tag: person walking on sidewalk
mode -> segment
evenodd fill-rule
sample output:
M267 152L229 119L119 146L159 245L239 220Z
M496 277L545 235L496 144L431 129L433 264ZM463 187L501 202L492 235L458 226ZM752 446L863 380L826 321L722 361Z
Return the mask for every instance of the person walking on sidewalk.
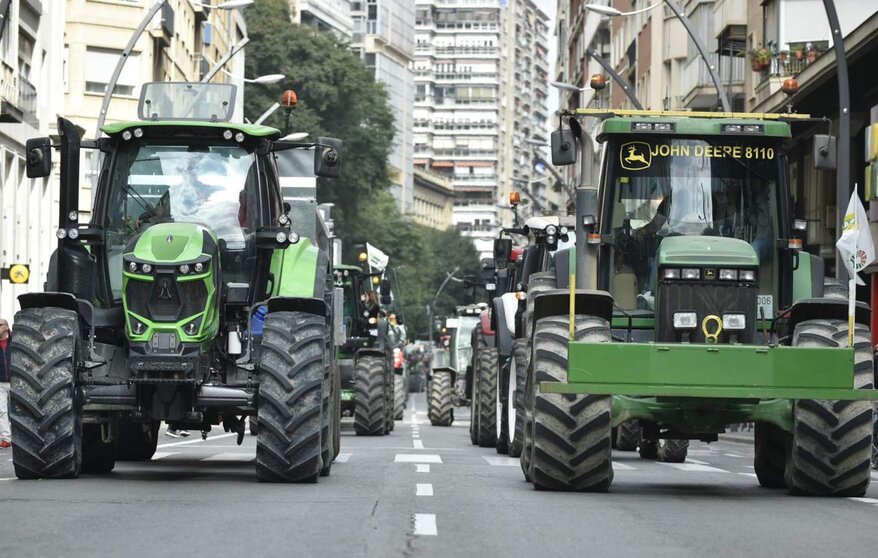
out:
M11 447L11 437L10 426L8 416L8 403L10 387L11 365L11 340L12 336L7 319L0 318L0 448L5 449Z

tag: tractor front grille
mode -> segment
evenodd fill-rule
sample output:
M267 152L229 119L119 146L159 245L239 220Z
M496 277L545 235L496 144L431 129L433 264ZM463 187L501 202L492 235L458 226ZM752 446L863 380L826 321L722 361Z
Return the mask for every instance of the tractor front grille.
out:
M706 339L702 329L702 323L707 316L714 315L722 319L723 313L737 313L744 314L746 319L746 327L743 331L731 332L723 330L718 339L718 343L755 343L756 329L757 290L755 283L735 282L723 283L716 280L663 280L659 282L656 312L656 342L678 342L686 340L695 343L705 343ZM674 329L673 318L675 312L695 312L697 319L697 326L692 330L684 332Z
M176 322L204 311L208 296L207 289L203 280L198 280L182 282L176 281L173 274L157 274L154 282L147 282L129 278L126 288L126 299L128 310L155 322Z

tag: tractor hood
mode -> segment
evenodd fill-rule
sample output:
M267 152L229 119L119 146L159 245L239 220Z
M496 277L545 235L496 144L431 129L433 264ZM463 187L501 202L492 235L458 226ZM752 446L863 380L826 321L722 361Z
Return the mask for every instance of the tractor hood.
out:
M204 226L192 223L162 223L151 226L134 239L133 251L129 244L129 250L137 260L161 263L172 263L192 261L200 258L203 253L213 251L206 248L212 245L216 247L216 240L211 232Z
M759 261L755 251L750 244L741 240L732 238L705 236L675 236L662 239L659 249L659 266L684 266L688 265L699 266L710 265L734 267L758 267Z

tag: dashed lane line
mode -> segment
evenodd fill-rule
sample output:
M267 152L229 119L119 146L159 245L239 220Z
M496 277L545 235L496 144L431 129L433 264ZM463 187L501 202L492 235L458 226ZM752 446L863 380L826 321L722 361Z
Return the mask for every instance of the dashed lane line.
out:
M201 439L200 436L197 438L192 440L188 440L157 445L156 447L160 449L162 448L203 443L214 440L231 437L233 436L237 436L237 433L232 432L232 433L221 434L215 436L211 436L206 440Z
M682 471L697 472L725 473L729 473L729 471L709 466L705 464L695 463L659 463L662 465L672 467Z
M496 456L481 456L492 466L520 466L520 458L515 458Z
M634 467L623 463L617 462L613 462L613 466L614 470L638 470Z
M436 463L440 464L444 462L438 454L425 454L421 455L417 454L396 454L394 461L396 463Z
M335 459L335 463L347 463L352 455L352 453L346 452L340 452Z
M878 506L878 499L871 498L865 497L854 497L848 499L876 506Z
M421 536L438 536L438 531L435 514L414 514L413 521L413 534Z
M249 462L255 460L255 455L238 453L219 453L200 460L203 461L219 461L242 462Z
M413 442L413 449L424 449L424 447L423 442L419 439L414 439Z
M428 464L416 464L416 472L419 473L430 473L430 465Z
M433 485L428 483L417 483L416 486L416 496L433 496Z

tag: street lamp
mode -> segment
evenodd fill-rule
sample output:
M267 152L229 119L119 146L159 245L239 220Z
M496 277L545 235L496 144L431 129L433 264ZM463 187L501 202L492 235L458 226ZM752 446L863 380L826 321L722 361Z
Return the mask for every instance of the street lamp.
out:
M251 79L240 77L245 83L268 84L278 83L287 77L283 74L267 74L269 75L264 75ZM230 77L238 79L238 77L223 68L221 64L214 62L211 58L206 55L202 54L203 58L209 62L215 67L218 67L219 70Z
M725 89L716 71L716 67L709 61L706 50L700 39L694 30L688 17L684 14L675 0L663 0L643 9L630 12L622 12L618 9L607 6L590 4L585 6L586 9L599 14L610 17L626 16L638 14L652 9L664 3L673 11L676 17L680 20L688 34L694 43L701 57L707 66L712 80L717 90L719 98L724 112L731 112L730 105Z
M120 76L125 63L140 37L159 10L166 4L169 0L157 0L141 21L130 37L129 41L121 54L104 94L96 128L95 137L100 137L101 129L105 122L109 104L116 84ZM255 0L229 0L215 6L208 5L194 0L189 0L190 4L204 8L214 8L224 10L238 9L252 5Z

